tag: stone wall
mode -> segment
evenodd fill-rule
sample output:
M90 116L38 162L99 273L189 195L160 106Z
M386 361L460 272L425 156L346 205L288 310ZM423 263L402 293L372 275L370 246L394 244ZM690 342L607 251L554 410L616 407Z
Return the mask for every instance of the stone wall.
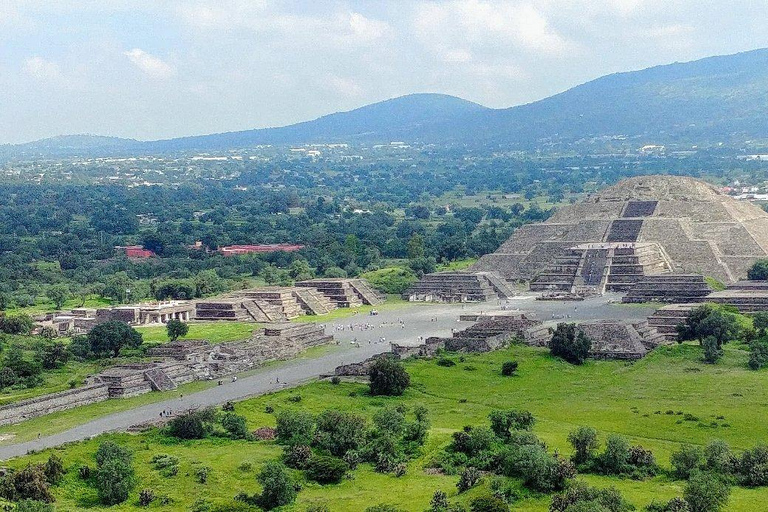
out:
M10 425L47 414L107 400L110 396L106 384L94 384L88 386L47 395L0 407L0 425Z

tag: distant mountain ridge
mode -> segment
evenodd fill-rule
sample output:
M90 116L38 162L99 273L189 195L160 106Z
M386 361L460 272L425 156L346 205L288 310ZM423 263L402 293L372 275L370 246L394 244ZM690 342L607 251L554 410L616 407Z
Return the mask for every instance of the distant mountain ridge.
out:
M0 146L0 155L108 154L114 152L147 152L156 153L193 150L227 150L262 144L293 144L327 142L386 142L394 140L441 143L535 145L544 140L572 140L588 137L623 135L630 137L646 136L662 142L681 140L705 142L753 138L768 139L768 48L730 55L711 57L695 61L658 66L642 70L608 75L539 101L506 109L493 109L445 94L413 94L283 127L240 131L145 142L127 139L81 135L56 137L26 144Z

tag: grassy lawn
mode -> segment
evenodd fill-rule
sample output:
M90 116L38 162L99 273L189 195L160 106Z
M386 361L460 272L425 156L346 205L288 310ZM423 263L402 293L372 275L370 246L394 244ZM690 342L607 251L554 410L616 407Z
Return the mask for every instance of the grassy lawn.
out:
M9 403L24 400L45 394L58 392L70 389L70 381L75 381L77 385L81 385L86 376L96 373L103 367L94 362L82 362L70 361L64 367L57 369L43 372L44 384L30 389L22 389L16 390L9 388L5 388L0 394L0 405L5 405Z
M232 322L223 321L219 322L188 322L189 332L183 339L204 339L214 343L237 341L250 337L254 330L257 330L260 326L259 324L247 322ZM145 343L163 343L168 342L166 327L165 325L158 325L156 326L139 326L135 329L142 334Z
M737 450L748 448L768 439L768 423L763 421L768 407L768 371L752 372L745 367L747 354L737 347L728 347L722 363L710 366L700 362L700 348L691 344L658 349L637 363L591 361L577 368L550 357L545 350L519 346L493 353L467 356L454 367L442 367L427 359L407 362L413 385L402 398L367 397L364 384L348 382L336 386L324 381L238 403L235 410L247 418L249 428L275 424L274 415L264 412L268 405L277 412L286 408L300 408L316 413L328 408L351 410L369 416L386 404L425 405L431 412L432 428L422 456L411 462L404 477L377 474L364 464L351 479L333 487L305 483L295 506L280 510L303 512L310 503L327 503L334 512L358 512L375 503L388 502L408 511L423 512L436 488L445 490L453 501L457 498L455 485L458 477L426 474L422 467L449 442L451 433L465 425L484 424L493 408L517 408L531 410L538 420L533 431L553 449L570 455L567 433L578 425L591 425L599 430L602 441L610 433L619 433L653 451L662 467L669 467L669 455L683 443L702 444L719 437ZM278 456L281 450L271 442L251 442L211 439L194 442L174 442L154 431L139 435L114 434L106 435L135 449L135 465L140 482L127 502L110 510L136 510L138 490L148 488L173 499L173 510L187 510L196 499L225 500L241 491L252 493L260 491L254 477L260 463ZM682 483L663 476L641 481L587 475L579 477L596 486L615 486L639 509L654 499L661 500L682 494ZM78 479L74 470L68 473L64 484L55 490L59 510L97 509L94 491ZM761 510L768 495L768 488L748 489L735 487L727 511ZM69 467L91 462L99 439L71 445L57 452ZM178 476L164 479L147 462L156 453L170 453L182 461ZM514 504L513 510L547 511L550 497L532 495ZM500 363L511 358L520 362L519 375L509 378L500 377ZM208 484L195 483L192 469L200 464L213 468ZM47 457L45 453L10 462L13 466ZM482 486L458 497L464 503L483 490ZM252 472L237 469L245 461L254 463ZM287 399L296 394L303 398L298 404ZM684 421L684 412L698 418Z

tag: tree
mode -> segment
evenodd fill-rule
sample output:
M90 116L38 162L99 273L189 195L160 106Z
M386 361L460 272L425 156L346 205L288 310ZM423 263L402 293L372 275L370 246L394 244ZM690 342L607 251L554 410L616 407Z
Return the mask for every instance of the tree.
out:
M401 362L397 361L390 357L378 357L370 367L368 372L370 379L370 394L375 395L401 396L410 383L410 377Z
M245 417L232 413L227 413L222 417L221 424L222 426L227 432L232 439L247 439L251 437L251 435L247 428Z
M511 376L515 374L517 370L518 366L518 361L505 361L502 365L501 372L502 376Z
M750 357L748 363L749 367L754 370L758 370L768 365L768 339L764 338L752 341L750 344Z
M336 484L340 482L349 469L348 465L342 460L335 457L321 456L315 455L309 461L306 470L307 478L322 484Z
M698 447L689 445L683 445L680 450L673 452L670 458L670 462L673 468L673 472L676 478L683 480L687 480L694 471L699 469L703 466L704 460L704 455L702 449Z
M265 464L257 478L263 489L259 499L259 505L268 510L295 502L296 496L296 491L287 470L283 464L275 461L270 461Z
M39 351L39 359L44 369L52 369L61 368L69 360L69 353L63 342L53 342L42 346Z
M577 465L584 464L592 458L594 452L599 445L597 438L597 432L594 428L586 426L581 426L568 434L568 440L574 449L574 453L571 460Z
M100 445L95 455L97 466L95 484L100 501L107 506L124 502L135 484L134 471L132 465L132 453L128 449L108 440Z
M364 417L350 413L333 410L326 410L317 417L317 433L315 437L315 443L320 447L327 450L336 457L343 457L349 450L357 450L364 444L367 427L367 423Z
M768 280L768 259L762 259L757 261L748 269L747 276L749 280Z
M61 309L63 305L71 296L71 292L68 286L64 284L57 284L50 287L46 290L46 295L54 304L56 309Z
M144 342L141 334L126 323L115 321L109 321L104 323L97 325L87 334L87 339L91 352L98 357L105 357L111 354L113 357L117 357L123 347L136 348Z
M172 342L176 341L180 337L186 336L189 330L189 326L185 323L180 320L176 319L170 319L166 324L166 329L169 340Z
M553 356L559 357L572 364L578 365L583 363L589 355L591 347L591 341L581 329L577 332L576 324L560 323L557 326L550 342L550 351Z
M703 358L705 362L712 364L716 364L723 355L723 351L715 336L710 335L701 340L701 345L703 349Z
M276 422L276 439L278 443L288 445L304 445L309 446L314 439L315 429L315 419L313 415L307 412L303 411L284 410L277 415Z
M491 495L484 495L474 498L470 503L470 512L509 512L509 505L501 498Z
M0 481L0 494L4 498L12 501L25 500L31 500L51 503L54 501L54 497L50 491L48 482L42 465L37 465L29 464L21 469L10 473Z
M523 430L527 431L531 430L536 420L529 411L519 410L512 410L506 411L496 410L492 410L489 416L491 425L491 429L496 436L503 439L509 439L511 436L510 430Z
M207 436L212 429L212 424L215 419L215 410L211 407L193 411L174 417L168 424L168 430L169 434L180 439L201 439Z
M28 335L31 331L34 325L34 321L31 316L24 314L18 314L16 315L10 315L0 316L0 331L9 334Z
M691 512L717 512L723 509L729 498L730 492L730 486L725 482L721 476L712 473L696 471L692 473L684 490L684 497L690 508Z
M425 256L425 252L424 239L420 234L416 233L411 236L408 242L407 249L407 255L409 260L414 260Z

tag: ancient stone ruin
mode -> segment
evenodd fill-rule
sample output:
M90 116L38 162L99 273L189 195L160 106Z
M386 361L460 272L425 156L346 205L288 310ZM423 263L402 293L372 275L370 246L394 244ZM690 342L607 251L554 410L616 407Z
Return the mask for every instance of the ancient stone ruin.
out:
M667 341L658 332L645 321L631 322L608 320L581 322L576 328L592 340L592 344L589 357L596 359L636 360L645 356L647 352Z
M703 302L713 290L702 275L690 274L669 273L669 274L650 275L645 277L630 288L626 295L622 297L622 302L629 303L660 302L665 303L686 303Z
M644 176L624 180L581 202L561 208L549 219L542 223L522 226L494 253L482 257L471 269L477 271L497 271L507 280L536 281L537 276L550 274L558 277L544 277L538 282L569 283L577 287L582 280L591 287L599 280L608 288L609 283L621 283L620 279L609 281L603 276L620 273L607 268L609 254L596 246L593 254L588 254L590 244L608 244L616 250L626 248L627 256L638 257L638 263L628 262L629 267L642 264L644 276L649 269L659 273L665 263L672 272L705 274L726 283L732 283L745 276L748 268L756 259L768 257L768 213L750 203L735 200L705 182L685 177L663 176Z
M313 289L327 298L339 308L343 308L358 307L364 304L369 305L377 305L384 302L384 298L369 285L368 282L362 279L354 279L339 278L335 279L314 279L295 283L297 287Z
M512 297L514 293L510 286L495 272L471 272L453 271L427 274L420 280L403 293L403 299L411 301L442 302L483 302L501 299L506 299Z
M46 395L0 407L0 425L12 424L54 412L111 399L134 396L155 391L167 391L175 389L180 385L196 380L212 380L255 368L267 362L292 358L309 348L333 342L333 336L326 334L324 327L313 323L275 323L255 332L251 338L240 342L217 344L213 345L204 340L181 340L152 348L147 352L155 361L114 366L88 378L85 386L70 390Z

